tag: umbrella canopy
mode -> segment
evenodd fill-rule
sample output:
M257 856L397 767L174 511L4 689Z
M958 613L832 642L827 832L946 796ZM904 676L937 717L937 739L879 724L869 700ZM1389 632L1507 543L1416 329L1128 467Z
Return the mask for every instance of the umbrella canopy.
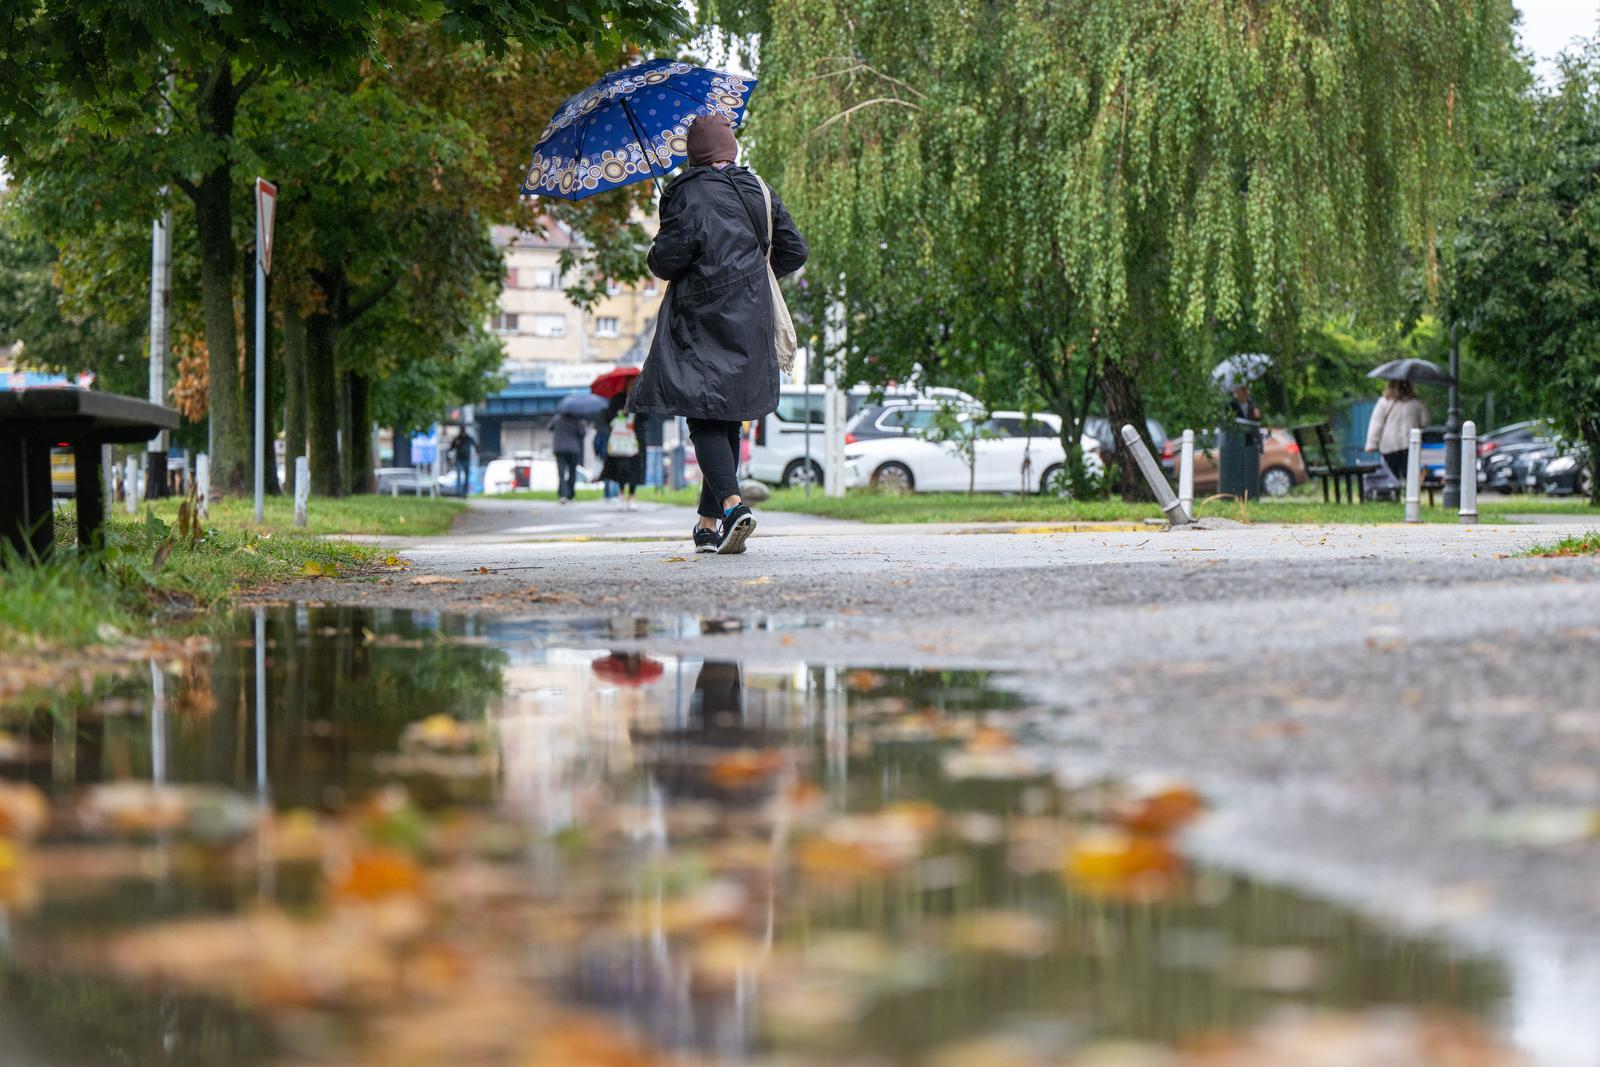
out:
M1450 384L1455 380L1434 362L1418 358L1407 358L1389 361L1369 372L1369 377L1396 381L1408 381L1413 383Z
M607 75L565 101L538 139L520 191L524 197L543 196L575 201L612 189L665 175L687 157L687 128L694 116L720 114L738 127L757 80L667 59L655 59Z
M606 372L595 379L591 385L591 392L598 397L611 398L623 392L631 380L639 375L641 368L637 366L621 366Z
M1240 353L1223 360L1213 369L1212 380L1215 385L1225 391L1231 391L1243 384L1252 382L1265 375L1274 365L1272 357L1263 353Z
M557 405L557 412L587 417L604 412L608 406L605 398L591 392L572 394L562 398Z
M615 685L632 686L642 686L664 675L664 667L659 661L638 653L614 653L593 661L592 668L597 676Z

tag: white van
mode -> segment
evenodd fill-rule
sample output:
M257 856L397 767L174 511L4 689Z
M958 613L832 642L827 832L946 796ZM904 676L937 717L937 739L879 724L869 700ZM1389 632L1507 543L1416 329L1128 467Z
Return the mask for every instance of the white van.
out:
M770 484L789 487L805 485L807 389L800 385L782 385L777 410L756 423L748 476ZM862 408L876 397L882 397L886 402L946 399L959 403L976 403L969 395L959 390L935 387L923 390L903 386L873 387L858 385L847 391L846 398L846 421L852 420ZM812 384L809 389L811 469L813 484L821 486L823 478L823 459L824 387Z

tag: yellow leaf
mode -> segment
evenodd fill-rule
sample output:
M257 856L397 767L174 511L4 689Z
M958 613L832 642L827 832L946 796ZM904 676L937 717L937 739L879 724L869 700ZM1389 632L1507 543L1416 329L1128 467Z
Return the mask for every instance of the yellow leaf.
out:
M674 556L670 557L666 557L663 561L669 563L680 563L688 561L686 557L678 556Z
M322 577L325 573L323 566L320 562L312 560L307 560L304 564L301 570L301 575L307 577Z

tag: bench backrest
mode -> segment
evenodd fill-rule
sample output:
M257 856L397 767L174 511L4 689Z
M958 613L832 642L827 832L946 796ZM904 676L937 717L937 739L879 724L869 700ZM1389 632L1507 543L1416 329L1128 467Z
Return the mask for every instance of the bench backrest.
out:
M1335 454L1330 426L1326 422L1293 427L1291 431L1300 450L1302 461L1306 466L1309 474L1316 468L1331 470L1338 466L1333 461Z

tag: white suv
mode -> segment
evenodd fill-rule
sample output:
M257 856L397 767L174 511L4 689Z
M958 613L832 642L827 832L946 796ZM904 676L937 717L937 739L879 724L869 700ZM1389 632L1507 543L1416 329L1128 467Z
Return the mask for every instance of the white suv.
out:
M766 483L789 487L800 486L806 483L806 387L799 385L782 385L777 410L756 423L754 444L750 455L749 476ZM919 390L908 387L884 387L854 386L846 393L846 421L851 420L877 396L890 403L937 399L963 404L976 404L972 397L958 390L942 388ZM823 458L824 388L813 384L809 389L811 472L812 484L821 485L823 478Z

